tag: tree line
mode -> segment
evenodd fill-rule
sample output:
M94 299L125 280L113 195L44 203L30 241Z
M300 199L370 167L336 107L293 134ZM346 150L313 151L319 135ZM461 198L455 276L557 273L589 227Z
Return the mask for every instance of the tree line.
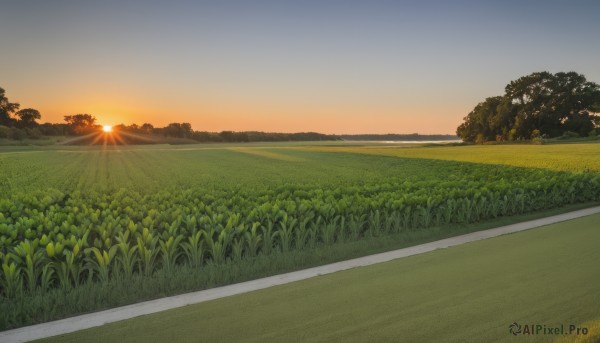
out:
M223 131L219 132L199 131L193 130L190 123L171 123L164 127L154 127L150 124L146 123L140 126L133 124L128 126L121 124L113 127L114 131L130 133L137 135L148 135L150 134L191 140L199 142L265 142L288 141L328 141L339 140L339 137L335 135L329 135L313 132L287 133L266 132L252 131Z
M175 138L189 141L206 142L248 142L271 141L302 141L339 140L339 136L322 134L314 132L288 133L280 133L249 131L239 132L229 131L213 132L193 130L191 123L171 123L164 127L155 127L148 122L141 125L134 124L130 125L119 124L113 127L113 131L124 133L120 138L120 142L134 143L139 144L156 142L142 137L145 136L154 136ZM82 136L101 132L102 126L97 124L97 120L92 114L79 114L63 116L65 123L37 123L41 118L40 112L32 108L19 109L21 104L10 102L6 96L4 88L0 88L0 139L5 138L17 140L22 140L26 138L37 139L47 136ZM91 138L87 140L82 140L77 144L83 144L94 140Z
M433 141L454 140L458 139L456 135L451 135L437 134L425 135L416 133L410 134L393 134L347 134L339 135L340 138L344 140L359 141Z
M508 141L562 137L584 137L597 135L600 124L600 118L597 114L600 110L600 87L597 83L587 81L584 75L573 72L561 72L554 74L547 72L536 72L510 82L505 88L505 94L501 96L490 97L480 103L464 118L464 122L457 128L457 135L465 142L483 143L489 141Z

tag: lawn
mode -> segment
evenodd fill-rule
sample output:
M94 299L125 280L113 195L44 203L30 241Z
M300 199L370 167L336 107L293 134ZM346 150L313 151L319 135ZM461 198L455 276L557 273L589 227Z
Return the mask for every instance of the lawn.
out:
M597 243L600 239L600 214L579 219L384 263L373 266L340 272L295 283L226 298L124 321L45 340L42 342L135 342L158 341L199 342L294 342L322 341L357 342L502 342L553 341L557 336L512 336L507 329L512 322L548 325L577 325L600 317L600 271L598 264L600 253Z

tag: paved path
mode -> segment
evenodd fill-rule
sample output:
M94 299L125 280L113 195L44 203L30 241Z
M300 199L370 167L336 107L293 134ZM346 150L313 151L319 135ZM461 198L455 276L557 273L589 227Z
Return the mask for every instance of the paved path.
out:
M6 343L15 342L26 342L32 340L64 334L131 318L194 304L280 285L358 267L362 267L454 246L507 234L590 215L600 213L600 206L544 218L462 235L415 246L349 260L312 268L221 287L164 298L74 317L56 321L0 332L0 342Z

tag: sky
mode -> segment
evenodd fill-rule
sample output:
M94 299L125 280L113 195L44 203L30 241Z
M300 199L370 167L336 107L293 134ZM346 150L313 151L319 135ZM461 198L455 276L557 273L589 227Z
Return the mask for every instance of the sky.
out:
M387 133L453 134L468 112L487 97L501 95L509 81L537 71L574 71L584 74L588 80L600 83L600 1L385 1L381 0L215 1L0 1L0 83L10 101L20 103L22 108L36 108L42 113L42 122L62 122L64 115L87 113L94 115L100 124L140 124L148 122L160 127L172 122L190 122L195 130L217 131L221 130L287 132L315 131L334 134Z

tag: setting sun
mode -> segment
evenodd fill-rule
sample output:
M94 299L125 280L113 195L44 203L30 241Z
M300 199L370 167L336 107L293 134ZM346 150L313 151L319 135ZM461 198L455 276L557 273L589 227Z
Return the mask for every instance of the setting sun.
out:
M112 126L110 125L104 125L102 129L104 131L102 132L108 133L112 132Z

